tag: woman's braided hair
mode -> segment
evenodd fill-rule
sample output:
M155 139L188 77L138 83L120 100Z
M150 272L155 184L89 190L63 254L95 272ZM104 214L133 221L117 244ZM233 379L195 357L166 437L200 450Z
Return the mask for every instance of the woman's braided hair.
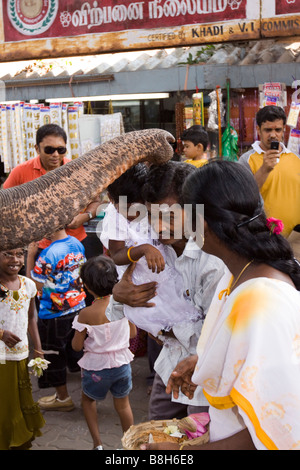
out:
M300 266L294 255L289 243L283 236L273 233L268 229L266 216L262 206L261 198L257 184L251 172L238 163L217 160L213 161L192 173L186 180L183 189L184 202L195 205L204 203L204 218L211 229L231 250L246 258L253 260L257 263L265 263L289 275L293 281L297 289L300 290Z

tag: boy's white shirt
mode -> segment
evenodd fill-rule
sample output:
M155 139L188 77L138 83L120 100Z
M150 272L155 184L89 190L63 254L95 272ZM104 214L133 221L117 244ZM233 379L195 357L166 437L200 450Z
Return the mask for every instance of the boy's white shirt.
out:
M191 238L187 243L184 251L180 257L177 257L174 249L170 246L166 246L167 257L166 262L174 264L176 269L181 273L183 280L183 290L190 300L202 313L200 320L196 322L187 322L183 325L173 326L173 332L178 340L170 338L164 345L153 367L166 385L171 374L178 363L185 358L196 353L196 348L201 332L205 317L219 281L224 272L224 265L222 261L215 257L204 253ZM201 388L197 387L192 401L180 392L178 400L172 397L172 401L196 406L207 406L208 402L204 396Z
M153 281L157 282L157 288L156 307L150 311L145 307L138 307L134 308L124 304L124 313L128 320L141 329L157 337L161 330L169 330L176 324L181 324L188 320L193 321L199 317L199 311L191 302L187 302L185 297L181 289L182 283L182 277L179 271L175 268L174 263L167 263L164 270L159 274L149 269L145 257L142 257L136 264L132 277L133 282L137 285ZM110 240L116 240L123 241L126 247L133 246L137 246L145 243L156 247L165 259L165 247L158 239L157 235L149 224L147 217L137 219L130 221L118 212L114 206L110 204L107 209L103 223L103 231L101 235L101 240L107 248ZM123 275L128 265L117 266L119 280Z

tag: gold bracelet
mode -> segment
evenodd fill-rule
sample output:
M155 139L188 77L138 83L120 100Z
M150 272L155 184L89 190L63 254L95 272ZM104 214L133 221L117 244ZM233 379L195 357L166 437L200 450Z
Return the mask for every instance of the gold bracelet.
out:
M0 340L2 340L4 333L4 329L0 329Z
M39 351L35 349L34 348L34 352L35 352L39 354L44 355L44 352Z
M130 262L132 263L136 263L136 261L131 258L130 253L130 252L133 247L132 245L128 250L127 252L127 256Z

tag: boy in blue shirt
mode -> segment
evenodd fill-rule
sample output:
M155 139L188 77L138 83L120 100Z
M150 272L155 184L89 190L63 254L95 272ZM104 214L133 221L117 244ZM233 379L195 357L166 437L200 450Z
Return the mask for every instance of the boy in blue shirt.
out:
M55 387L56 392L53 396L40 398L39 403L41 409L49 410L70 411L75 407L67 389L66 378L67 365L70 370L78 368L77 363L82 353L76 353L72 350L71 343L74 332L72 325L74 318L85 305L85 292L80 276L80 268L86 260L84 247L76 238L68 235L64 229L55 232L51 238L51 245L43 250L34 263L35 249L36 245L32 244L28 252L28 260L31 270L31 278L35 281L39 294L38 326L45 358L50 361L49 367L39 379L39 388Z

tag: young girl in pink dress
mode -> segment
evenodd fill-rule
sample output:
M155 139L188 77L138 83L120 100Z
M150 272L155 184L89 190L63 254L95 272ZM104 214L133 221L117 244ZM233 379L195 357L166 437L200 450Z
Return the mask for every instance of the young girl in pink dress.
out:
M98 424L96 402L105 399L109 390L112 394L115 410L117 411L124 433L133 423L133 416L129 400L129 394L132 388L132 376L130 363L134 357L129 348L129 338L136 335L136 328L125 318L110 323L105 314L113 287L118 280L118 275L113 261L107 257L102 255L91 259L84 264L81 270L81 277L85 286L94 297L92 305L83 309L74 320L73 327L76 331L72 343L73 349L77 351L84 350L84 354L78 363L82 369L82 404L85 417L92 437L95 450L103 450Z

